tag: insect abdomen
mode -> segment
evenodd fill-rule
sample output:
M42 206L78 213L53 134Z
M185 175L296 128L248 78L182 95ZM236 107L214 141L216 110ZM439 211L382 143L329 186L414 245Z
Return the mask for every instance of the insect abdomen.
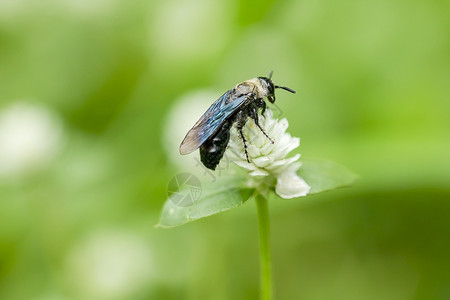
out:
M222 158L228 144L230 137L230 132L231 122L227 121L215 135L207 140L204 144L200 146L200 154L201 162L209 169L214 170Z

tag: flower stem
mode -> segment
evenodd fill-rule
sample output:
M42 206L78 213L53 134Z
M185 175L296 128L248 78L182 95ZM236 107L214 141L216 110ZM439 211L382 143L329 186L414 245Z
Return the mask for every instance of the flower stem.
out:
M259 236L260 250L260 266L261 282L260 299L264 300L268 300L272 299L272 289L271 266L271 260L269 240L269 233L270 229L268 209L268 202L266 198L262 195L259 192L256 196L256 200L258 217Z

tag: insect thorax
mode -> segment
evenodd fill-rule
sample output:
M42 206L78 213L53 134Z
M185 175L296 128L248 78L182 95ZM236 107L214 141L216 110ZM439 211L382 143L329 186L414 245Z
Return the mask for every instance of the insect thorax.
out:
M245 94L255 93L256 94L256 98L262 98L267 97L268 93L268 89L264 87L261 82L258 78L254 78L249 80L248 80L241 83L235 86L234 88L238 93Z

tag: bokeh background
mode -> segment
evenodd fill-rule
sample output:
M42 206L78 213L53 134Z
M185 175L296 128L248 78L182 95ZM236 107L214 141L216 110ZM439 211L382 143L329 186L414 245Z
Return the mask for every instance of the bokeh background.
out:
M361 176L355 186L301 199L270 202L275 293L278 299L450 299L450 6L448 1L399 0L338 1L296 0L286 1L258 0L207 1L201 0L134 1L116 0L0 0L0 298L52 300L73 299L256 299L258 295L258 248L255 205L250 201L238 209L170 230L154 229L171 178L181 171L195 172L171 159L172 145L179 145L172 130L187 131L193 124L172 116L175 110L190 106L194 95L211 95L210 102L240 81L274 72L273 81L299 91L295 96L279 90L276 103L290 123L289 131L303 140L299 150L304 158L324 158L343 164ZM208 180L208 174L199 173L202 180Z

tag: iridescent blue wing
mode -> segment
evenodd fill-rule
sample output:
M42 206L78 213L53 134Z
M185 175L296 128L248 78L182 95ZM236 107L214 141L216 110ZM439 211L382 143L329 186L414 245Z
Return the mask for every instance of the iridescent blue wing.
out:
M189 154L197 149L220 128L224 121L234 113L245 101L248 97L244 95L233 100L227 103L231 95L231 91L226 91L219 99L215 101L190 130L185 137L180 146L180 154Z

